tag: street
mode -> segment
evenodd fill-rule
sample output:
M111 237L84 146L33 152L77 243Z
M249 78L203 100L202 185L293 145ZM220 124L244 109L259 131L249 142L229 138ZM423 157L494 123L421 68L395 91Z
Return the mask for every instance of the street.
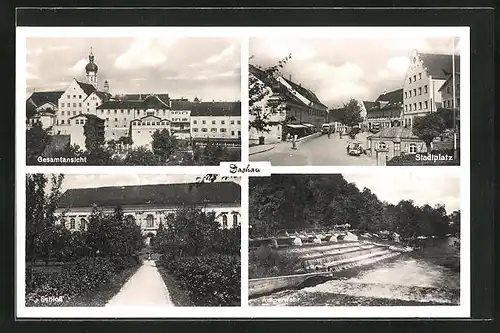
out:
M339 166L350 165L376 165L376 159L366 155L356 156L349 156L346 151L347 142L351 140L348 136L342 136L341 140L338 133L333 133L330 138L326 135L311 139L302 143L297 144L297 150L291 150L291 142L283 142L279 143L271 150L249 156L250 161L270 161L273 166L288 166L311 165L318 166L335 165ZM366 148L366 138L369 133L361 133L356 136L356 140L360 141L363 147Z

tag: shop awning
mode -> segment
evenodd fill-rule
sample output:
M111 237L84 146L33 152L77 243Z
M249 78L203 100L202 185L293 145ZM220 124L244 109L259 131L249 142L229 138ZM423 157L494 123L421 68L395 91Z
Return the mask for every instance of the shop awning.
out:
M304 123L302 125L306 126L307 127L316 127L312 124Z
M293 128L305 128L307 127L303 125L287 124L288 127Z

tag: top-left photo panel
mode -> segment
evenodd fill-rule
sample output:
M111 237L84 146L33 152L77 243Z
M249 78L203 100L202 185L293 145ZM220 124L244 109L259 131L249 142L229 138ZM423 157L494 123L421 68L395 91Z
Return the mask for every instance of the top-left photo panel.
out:
M173 166L218 165L222 162L241 161L241 43L239 38L218 36L149 36L145 33L111 37L93 36L28 36L19 42L26 44L17 47L17 61L25 61L25 101L17 101L17 116L25 118L26 165L58 165Z

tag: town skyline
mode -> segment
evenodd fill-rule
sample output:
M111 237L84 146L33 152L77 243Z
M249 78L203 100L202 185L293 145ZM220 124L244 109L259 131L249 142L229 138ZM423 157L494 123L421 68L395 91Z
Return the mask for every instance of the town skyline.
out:
M241 99L240 41L235 38L199 38L195 37L175 38L124 37L102 38L89 37L85 38L26 38L26 91L27 97L34 91L64 91L73 79L85 82L85 66L89 61L88 57L91 49L98 67L99 90L103 90L103 81L108 80L111 94L166 94L175 99L186 98L192 101L196 96L203 101L236 101Z
M291 54L291 59L286 63L281 71L284 77L289 78L314 92L322 102L330 108L340 107L351 98L359 100L374 101L380 94L402 88L409 63L410 54L414 50L424 53L452 54L452 36L444 38L390 38L366 39L360 38L349 39L293 38L282 38L278 40L270 38L251 38L249 51L252 58L249 63L264 67L276 65L277 61ZM460 55L460 44L459 39L455 37L455 54Z

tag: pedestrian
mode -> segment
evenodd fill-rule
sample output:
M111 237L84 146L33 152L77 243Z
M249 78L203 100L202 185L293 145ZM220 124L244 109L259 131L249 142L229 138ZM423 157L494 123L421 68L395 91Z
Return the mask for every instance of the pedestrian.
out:
M296 144L297 134L295 134L292 139L292 149L296 150L297 149Z
M328 130L328 138L330 139L331 134L332 130L331 132L331 126Z
M291 140L291 135L288 131L286 138L287 138L287 142L290 142Z
M339 134L341 140L342 138L342 131L339 131Z

